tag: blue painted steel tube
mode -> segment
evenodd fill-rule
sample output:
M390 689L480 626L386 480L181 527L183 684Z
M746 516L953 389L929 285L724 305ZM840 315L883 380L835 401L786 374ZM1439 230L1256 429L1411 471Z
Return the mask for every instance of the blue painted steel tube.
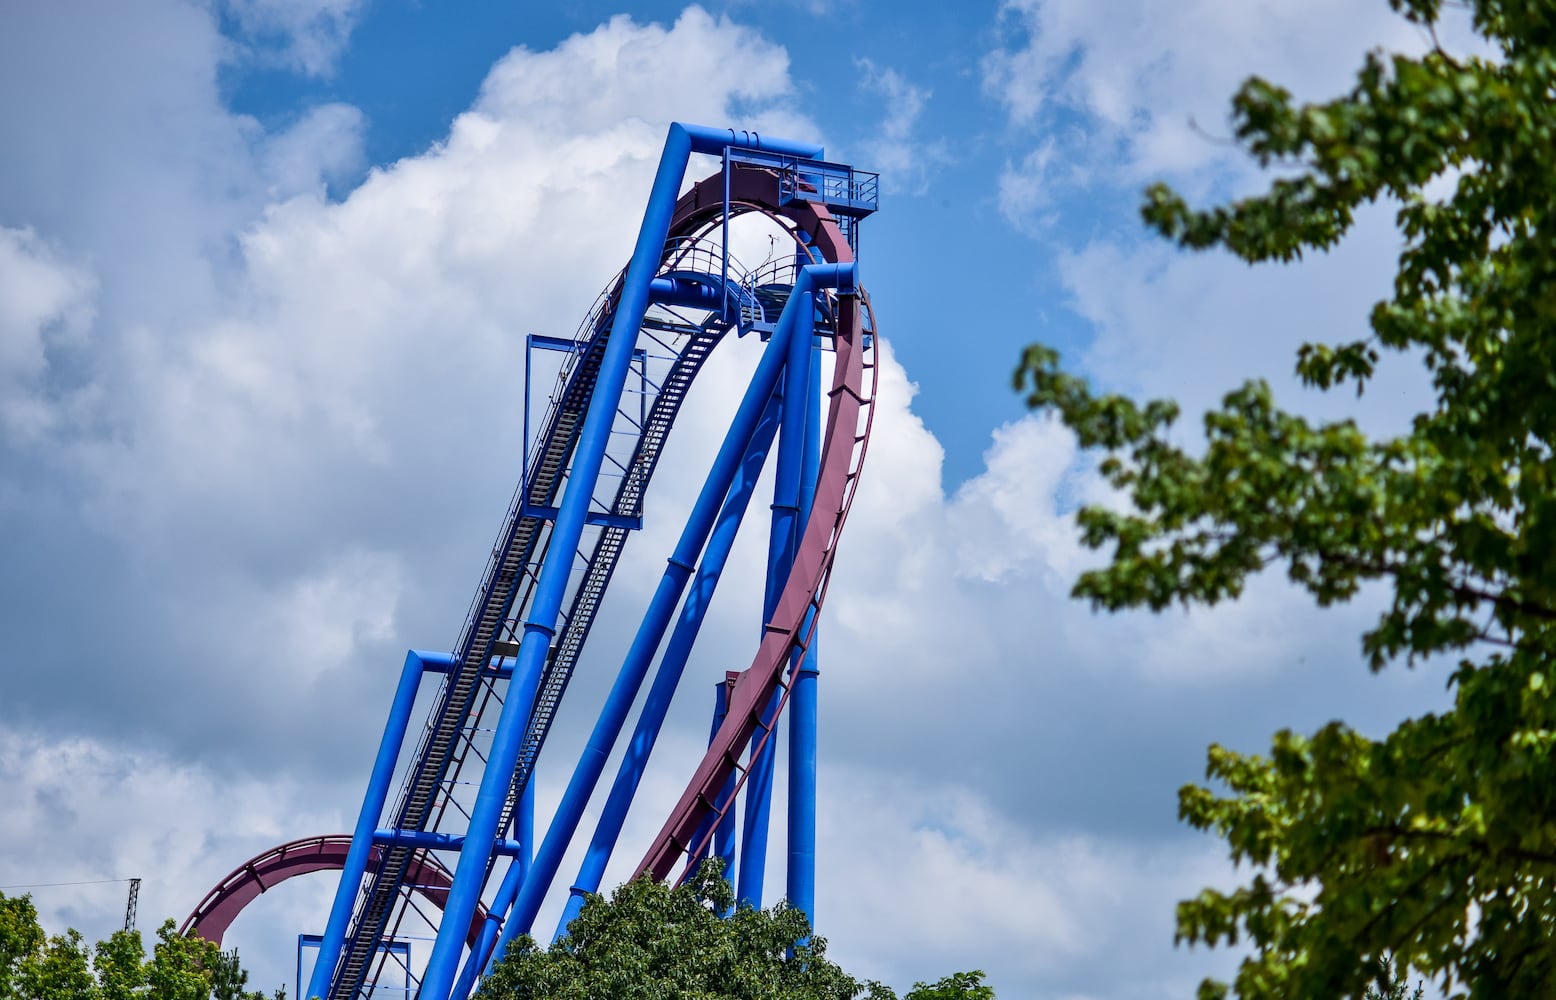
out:
M708 741L711 745L726 714L726 682L715 683L715 701ZM708 835L713 818L711 814L701 823L694 836L694 842L703 846L698 855L699 861L708 857L711 844L706 842L711 840Z
M451 995L454 1000L465 1000L474 990L478 976L492 955L503 921L530 866L530 856L533 852L534 823L533 818L535 775L532 771L523 791L514 818L514 837L518 845L485 919L476 945L467 958ZM529 704L526 721L532 713L540 681L541 670L537 667L534 671L524 674L515 688Z
M816 808L817 715L817 671L811 664L816 651L813 645L794 676L789 708L790 716L787 870L786 897L791 906L804 912L815 928L814 895Z
M763 622L770 618L786 582L798 545L807 415L812 380L815 276L806 268L802 268L780 318L780 325L791 327L783 387L782 428L777 457ZM737 887L738 900L759 909L762 905L773 777L776 758L776 741L769 738L758 753L753 749L745 790L744 817ZM779 695L776 691L763 711L763 728L771 727Z
M791 906L805 913L813 929L816 925L814 907L816 810L818 641L815 632L793 677L789 710L789 764L786 898ZM820 347L813 347L812 375L809 391L801 499L801 524L808 523L819 475L821 435L820 402Z
M738 869L737 899L739 903L761 908L765 877L765 867L775 763L775 741L770 739L758 752L754 746L748 762L750 773L745 785L744 815ZM762 727L769 728L773 725L781 694L775 691L762 711Z
M411 650L407 653L350 846L310 980L309 996L325 996L342 952L349 923L371 850L377 824L383 812L389 788L402 747L422 675L430 667L447 669L455 659L447 654Z
M711 310L719 309L726 296L723 289L723 280L704 282L696 281L686 277L657 277L652 280L650 288L650 301L660 304L689 307Z
M515 866L519 868L520 882L531 866L535 845L535 792L536 780L533 770L525 784L514 820L514 838L521 846L521 850L515 857Z
M733 890L735 885L736 817L734 808L727 806L735 792L736 777L732 772L718 794L717 805L723 812L714 834L714 851L723 863L723 877ZM726 678L723 693L723 699L716 714L714 732L722 725L727 715L729 696L737 673L731 672Z
M560 938L582 907L586 895L597 890L692 649L706 615L777 430L779 415L779 396L773 394L741 463L740 470L726 499L655 676L590 843L555 935Z
M752 131L674 123L670 126L672 136L679 130L686 138L692 152L721 156L726 149L760 151L811 159L820 159L824 157L824 146L770 136L764 137Z
M779 331L770 339L728 431L669 563L604 705L587 744L540 847L496 948L499 955L514 935L528 932L565 852L668 625L736 472L784 366L789 335Z
M503 923L503 915L511 906L528 870L528 861L520 855L511 863L504 876L492 905L488 910L476 946L467 957L451 995L454 1000L464 1000L472 994L483 968L495 961L499 954L495 949ZM524 795L529 796L528 785ZM525 851L529 849L526 842Z

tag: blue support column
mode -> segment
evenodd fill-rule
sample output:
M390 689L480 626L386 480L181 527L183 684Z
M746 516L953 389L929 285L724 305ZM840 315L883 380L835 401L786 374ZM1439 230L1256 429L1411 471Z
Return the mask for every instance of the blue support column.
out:
M519 870L520 882L531 867L535 846L535 798L536 778L532 770L527 780L519 801L514 821L513 837L521 846L521 853L516 856L513 863ZM539 676L536 676L536 690L538 691ZM535 694L530 694L532 705Z
M809 269L801 268L779 325L793 324L783 385L782 426L778 450L763 621L770 619L787 579L798 544L808 406L812 379L814 327L814 286ZM769 738L758 753L754 746L745 788L744 818L739 863L737 895L740 901L760 909L762 902L773 778L776 756L776 740ZM771 728L779 696L776 691L764 711L764 728Z
M684 603L595 830L554 937L561 937L581 909L586 895L597 891L689 656L702 625L774 437L779 419L779 398L773 394L741 463L740 471L721 510L696 577Z
M428 668L447 670L454 662L450 655L411 650L407 653L350 846L309 983L310 996L327 994L329 980L339 962L352 912L371 851L374 833L383 811L422 676Z
M805 913L813 929L817 926L814 908L816 810L818 638L813 631L805 656L793 675L789 712L788 862L786 892L789 905ZM809 391L801 500L801 523L808 523L819 475L821 435L820 404L821 387L820 346L813 346L812 375Z
M735 793L736 778L733 772L726 781L718 796L717 805L723 812L714 834L714 851L724 864L724 880L734 889L736 878L736 854L737 842L736 811L730 803ZM727 715L729 697L739 673L732 671L727 674L724 686L723 709L716 718L715 734Z
M728 694L732 679L739 675L730 671L724 681L714 683L715 698L709 735L709 745L711 745L727 714ZM716 837L709 836L714 817L710 815L701 824L694 837L694 842L702 845L699 855L699 861L707 858L710 854L710 850L715 851ZM726 879L732 874L729 862L733 861L733 846L730 845L731 856L726 861L724 872ZM721 793L718 799L719 806L728 797L726 793Z

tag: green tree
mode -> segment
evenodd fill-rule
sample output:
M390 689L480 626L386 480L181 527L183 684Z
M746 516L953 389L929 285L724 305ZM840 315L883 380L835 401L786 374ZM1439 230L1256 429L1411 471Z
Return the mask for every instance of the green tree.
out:
M517 938L480 988L480 1000L591 1000L598 997L633 1000L895 1000L895 993L878 983L857 981L825 957L826 941L811 934L805 914L781 904L765 911L736 905L734 896L716 860L704 864L685 885L673 889L645 878L620 886L610 900L592 895L563 938L544 951L528 936ZM918 1000L958 997L983 1000L993 992L910 993ZM951 977L931 989L955 987ZM981 983L982 972L968 974Z
M1351 600L1368 581L1380 581L1391 599L1360 644L1374 671L1401 660L1446 670L1452 709L1406 721L1379 741L1334 722L1309 735L1277 732L1268 756L1210 747L1207 786L1180 792L1181 818L1224 839L1234 860L1252 863L1246 883L1231 892L1208 890L1178 907L1179 941L1253 946L1232 984L1202 983L1201 997L1361 997L1381 956L1434 978L1456 997L1556 996L1556 544L1556 194L1556 8L1547 0L1469 0L1465 6L1492 56L1453 55L1436 44L1420 58L1370 53L1344 97L1301 106L1282 87L1253 77L1233 97L1235 136L1262 165L1280 168L1265 193L1199 211L1162 185L1147 191L1144 219L1187 249L1223 248L1250 262L1289 261L1341 240L1364 203L1394 203L1403 245L1391 296L1370 312L1371 336L1354 342L1306 344L1295 369L1309 387L1365 389L1384 353L1427 368L1436 397L1402 436L1373 440L1349 420L1314 423L1278 408L1264 382L1245 384L1205 417L1206 445L1185 451L1168 436L1176 406L1095 393L1042 345L1029 348L1015 378L1032 406L1056 411L1084 445L1106 451L1101 473L1129 499L1126 510L1083 509L1078 519L1085 543L1112 552L1108 566L1080 577L1074 593L1105 609L1211 603L1237 597L1251 574L1277 566L1323 605ZM1443 0L1389 0L1433 41Z
M983 983L986 974L980 969L967 972L959 972L943 978L934 984L917 982L903 1000L995 1000L995 991Z
M212 971L220 953L216 945L197 937L186 937L179 934L173 921L169 918L157 931L158 940L153 950L153 957L146 970L146 977L151 995L159 1000L209 1000L213 993Z
M244 991L249 977L247 971L243 969L236 949L228 951L217 951L210 968L212 984L212 1000L250 1000L257 997L263 1000L262 994ZM276 1000L284 1000L284 996L280 996Z
M17 979L23 963L45 946L46 937L38 921L36 910L28 896L8 897L0 891L0 1000L16 1000L19 996L17 989Z
M90 949L79 932L71 928L61 935L47 936L39 923L37 913L29 897L8 898L0 892L0 1000L267 1000L262 993L243 991L249 975L243 970L236 951L222 952L218 946L201 938L179 934L172 919L159 928L153 954L148 960L138 931L119 931ZM284 987L272 999L286 1000Z
M101 1000L134 1000L142 996L146 979L144 947L139 931L114 931L109 940L98 943L93 960Z
M89 950L79 932L71 929L64 934L49 937L43 946L22 960L16 979L17 996L29 1000L96 1000L96 985L91 971Z
M146 981L149 987L149 996L155 1000L267 1000L263 993L244 991L249 974L242 968L236 950L224 952L215 944L197 936L180 934L170 918L158 930L152 959L145 968ZM284 986L274 996L274 1000L284 1000Z

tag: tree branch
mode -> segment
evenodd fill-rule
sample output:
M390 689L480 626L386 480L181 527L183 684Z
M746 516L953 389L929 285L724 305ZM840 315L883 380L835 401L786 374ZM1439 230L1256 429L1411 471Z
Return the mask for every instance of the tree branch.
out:
M1556 610L1541 604L1487 591L1466 584L1444 583L1449 592L1467 602L1492 604L1498 608L1519 613L1538 620L1556 622ZM1321 560L1336 563L1361 572L1379 576L1399 577L1405 568L1383 561L1368 560L1346 553L1321 553L1317 554Z
M1462 838L1453 833L1440 831L1408 829L1396 824L1388 824L1363 831L1363 836L1385 835L1395 839L1408 840L1449 841L1488 854L1508 857L1518 860L1542 864L1556 865L1556 853L1537 851L1517 847L1505 848L1493 848L1488 841L1478 838Z

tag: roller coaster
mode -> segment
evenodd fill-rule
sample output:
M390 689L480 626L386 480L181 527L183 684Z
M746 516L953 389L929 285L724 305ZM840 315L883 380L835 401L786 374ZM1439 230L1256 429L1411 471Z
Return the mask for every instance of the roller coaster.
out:
M684 876L706 856L722 856L741 900L762 906L778 721L788 711L787 900L814 918L817 623L867 448L877 382L874 315L857 275L858 224L878 208L878 176L825 160L822 147L748 132L672 124L630 261L602 293L572 339L530 336L527 381L551 358L557 371L547 403L531 422L527 394L524 469L453 652L408 652L353 834L295 840L251 859L211 890L183 926L218 943L244 905L283 880L306 872L340 871L340 880L304 995L336 1000L389 995L465 1000L514 936L530 933L651 668L658 665L563 910L558 936L600 883L763 469L776 450L761 635L749 667L715 679L716 697L707 750L635 870L661 880ZM644 498L677 417L710 353L732 333L766 343L545 834L537 838L532 776L630 534L644 525ZM749 215L793 241L793 250L748 271L732 251L731 223ZM436 930L424 963L412 963L400 939L407 920ZM718 171L682 191L693 154L719 160ZM432 706L415 746L406 743L416 705Z

